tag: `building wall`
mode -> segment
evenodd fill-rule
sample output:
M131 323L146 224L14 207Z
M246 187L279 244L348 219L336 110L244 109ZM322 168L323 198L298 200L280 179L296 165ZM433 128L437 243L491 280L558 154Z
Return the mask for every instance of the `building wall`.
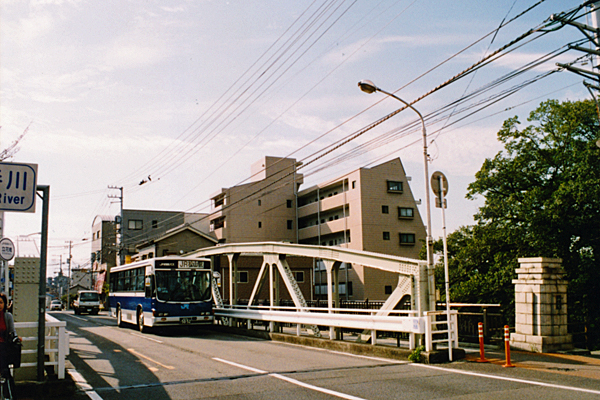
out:
M296 241L295 202L295 194L294 187L302 182L302 174L293 174L296 161L292 159L284 159L273 157L267 157L252 166L253 175L253 182L224 189L212 196L213 210L210 217L211 223L210 231L222 242L230 243L241 242L276 241ZM224 219L222 223L218 222Z
M168 255L181 255L202 248L213 246L215 243L188 230L184 230L156 243L156 250L155 257L160 257Z
M123 210L122 221L122 243L127 255L136 254L135 245L163 235L166 231L184 223L184 213L180 212L145 210Z
M426 232L400 159L395 159L371 168L362 168L333 180L300 191L298 195L299 235L299 243L329 246L340 246L353 249L407 257L416 259L425 240ZM349 278L353 282L351 299L386 300L390 288L394 289L398 282L398 275L353 264ZM399 217L399 207L413 210L413 217ZM400 244L400 234L414 235L412 242ZM317 272L316 279L325 279L324 272ZM402 190L388 190L398 184L402 184ZM344 282L344 278L340 274L340 282Z

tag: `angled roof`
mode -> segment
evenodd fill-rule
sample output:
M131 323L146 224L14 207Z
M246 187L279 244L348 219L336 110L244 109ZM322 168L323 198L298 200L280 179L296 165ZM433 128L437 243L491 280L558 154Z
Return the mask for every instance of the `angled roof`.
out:
M161 241L187 230L198 235L215 244L219 241L215 238L193 227L188 223L186 223L179 226L173 228L164 233L163 235L136 245L136 248L142 248L153 244Z

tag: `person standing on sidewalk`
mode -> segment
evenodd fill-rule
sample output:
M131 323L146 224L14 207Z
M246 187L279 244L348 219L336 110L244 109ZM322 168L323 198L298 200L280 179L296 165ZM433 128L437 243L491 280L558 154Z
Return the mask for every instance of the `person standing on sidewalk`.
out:
M14 394L15 384L10 372L9 365L8 348L10 341L19 340L15 328L13 316L8 310L8 304L7 297L3 292L0 296L0 375L7 381L10 386L10 393Z

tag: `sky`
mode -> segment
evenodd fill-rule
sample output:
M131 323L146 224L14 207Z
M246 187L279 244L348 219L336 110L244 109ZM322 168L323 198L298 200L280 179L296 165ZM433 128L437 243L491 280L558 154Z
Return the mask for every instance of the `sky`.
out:
M430 173L441 170L449 180L447 233L470 223L484 199L466 200L467 189L486 158L493 158L503 147L495 138L504 120L517 115L524 126L529 113L544 99L575 100L590 98L580 76L566 71L551 73L557 62L570 63L583 54L571 49L493 87L490 83L584 36L575 27L567 26L527 36L481 68L435 91L442 84L555 15L581 5L579 0L547 0L514 20L538 0L462 0L446 1L402 0L253 1L231 0L100 0L1 0L0 5L0 150L8 147L25 132L13 157L5 162L38 164L38 185L50 185L48 276L65 268L70 246L73 266L89 266L91 227L95 215L115 215L119 212L118 191L109 187L123 187L123 208L210 212L210 197L220 189L240 184L250 177L250 165L265 156L291 157L303 162L304 188L362 167L369 167L399 156L409 177L414 197L425 200L424 166L420 126L416 113L408 108L370 130L365 128L403 105L382 93L367 94L360 91L356 82L365 79L413 104L427 120ZM19 257L39 255L42 203L38 200L36 213L5 212L4 235L14 240ZM441 210L432 206L432 231L435 238L442 236ZM478 94L465 103L446 107L470 92ZM496 97L514 87L524 87L509 96ZM424 203L418 209L425 216Z

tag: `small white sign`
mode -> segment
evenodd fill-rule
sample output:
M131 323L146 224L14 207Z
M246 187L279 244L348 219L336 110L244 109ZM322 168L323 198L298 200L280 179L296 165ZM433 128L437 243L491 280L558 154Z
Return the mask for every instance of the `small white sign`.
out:
M8 238L3 238L1 239L0 240L0 259L4 260L5 261L9 261L13 259L15 255L15 247L13 242Z
M26 212L35 213L35 204L37 184L37 164L4 163L0 163L0 211Z

